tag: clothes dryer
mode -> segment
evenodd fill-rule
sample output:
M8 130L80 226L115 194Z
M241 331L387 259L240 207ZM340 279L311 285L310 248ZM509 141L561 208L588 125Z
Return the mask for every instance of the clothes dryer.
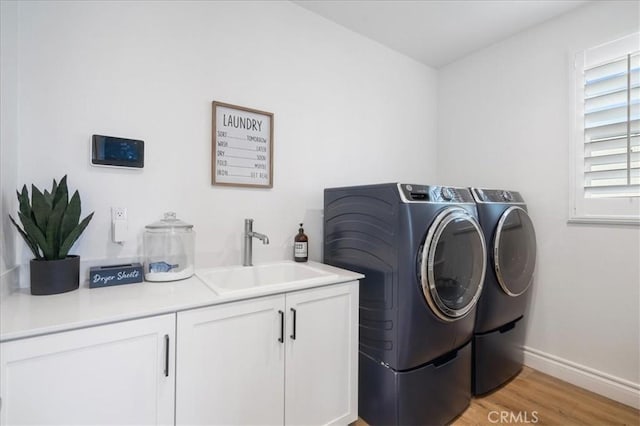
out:
M487 265L484 286L477 308L473 342L472 392L476 395L484 394L498 387L516 375L522 368L524 355L523 350L525 331L524 315L529 299L536 258L536 243L534 226L527 212L527 208L521 195L514 191L471 188L477 207L479 220L482 227L490 259Z
M466 409L470 401L471 371L471 341L475 317L475 307L482 289L487 260L486 246L472 195L467 188L458 188L396 183L326 189L324 195L324 263L364 273L365 277L360 283L359 366L359 415L370 424L422 425L447 423Z

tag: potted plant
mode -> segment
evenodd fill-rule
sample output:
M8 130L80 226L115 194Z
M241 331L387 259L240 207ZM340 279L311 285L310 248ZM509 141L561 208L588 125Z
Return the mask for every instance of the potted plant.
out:
M93 216L93 212L80 221L81 207L80 197L77 189L69 199L66 174L58 184L54 178L52 188L43 192L32 184L31 201L25 184L17 195L19 206L18 216L22 225L22 229L10 215L10 219L35 256L30 262L31 286L31 295L45 295L61 293L79 288L79 256L68 254L72 246L87 226Z

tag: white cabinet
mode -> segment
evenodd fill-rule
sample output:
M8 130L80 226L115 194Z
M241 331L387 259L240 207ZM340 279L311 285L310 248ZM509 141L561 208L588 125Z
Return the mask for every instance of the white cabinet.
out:
M177 347L176 424L294 425L347 424L357 419L357 370L358 282L351 282L188 311L178 313L177 332L179 337Z
M160 316L70 331L0 343L0 425L31 424L111 424L174 424L174 407L175 313Z
M208 425L218 424L269 425L283 424L284 348L279 341L281 330L281 314L284 310L284 297L280 295L187 311L178 313L177 330L179 337L177 352L176 413L176 423L183 425L197 424Z
M294 425L348 424L357 420L358 297L358 283L344 284L291 293L286 295L288 322L293 330L287 334L285 380L285 424Z
M0 343L0 426L26 424L98 425L196 424L217 425L347 425L357 418L358 281L349 282L261 297L157 316L19 339Z

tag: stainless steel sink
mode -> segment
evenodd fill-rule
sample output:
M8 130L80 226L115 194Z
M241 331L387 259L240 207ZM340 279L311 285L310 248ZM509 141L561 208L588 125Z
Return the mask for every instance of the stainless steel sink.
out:
M196 275L218 294L225 294L240 291L250 291L270 287L288 287L296 284L319 285L332 283L339 275L315 267L290 261L262 264L248 267L242 266L225 267L197 270Z

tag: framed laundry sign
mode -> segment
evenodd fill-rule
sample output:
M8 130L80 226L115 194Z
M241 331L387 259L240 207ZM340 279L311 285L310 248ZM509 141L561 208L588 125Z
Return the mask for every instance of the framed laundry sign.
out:
M214 101L213 106L212 168L212 185L221 185L268 188L273 188L273 113L266 112L248 108Z

